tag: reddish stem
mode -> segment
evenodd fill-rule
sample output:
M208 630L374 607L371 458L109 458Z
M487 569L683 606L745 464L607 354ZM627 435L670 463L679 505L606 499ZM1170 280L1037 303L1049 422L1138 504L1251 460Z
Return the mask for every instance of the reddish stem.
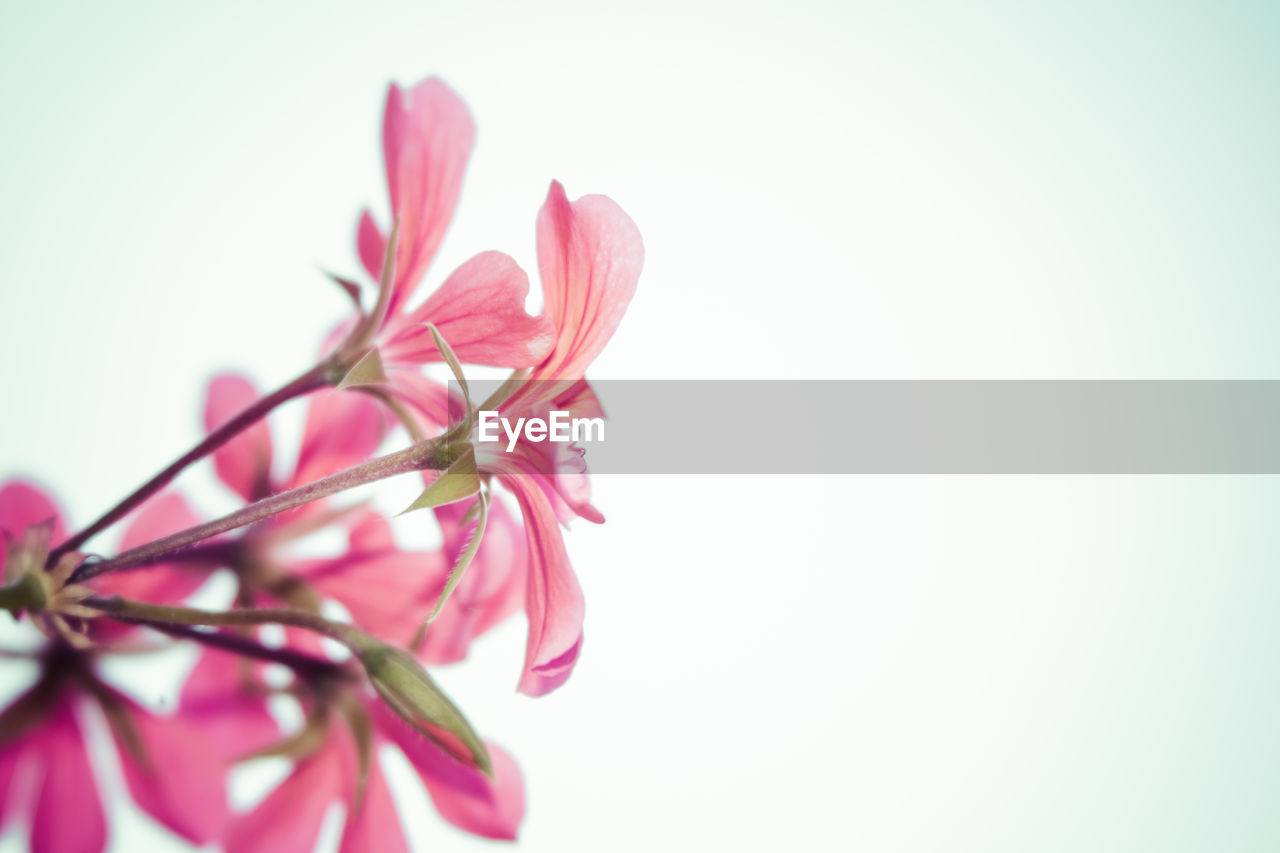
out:
M109 572L152 564L214 536L242 527L348 489L407 472L429 468L446 468L451 461L446 453L441 453L444 441L437 439L416 444L404 450L374 459L305 485L268 497L220 518L198 525L126 551L111 559L85 563L73 573L70 583L80 583Z
M47 565L53 566L61 556L77 549L92 537L112 525L167 485L183 470L211 453L260 420L283 403L331 384L333 369L327 362L314 367L272 393L259 399L214 431L189 451L153 477L80 532L70 537L51 552Z

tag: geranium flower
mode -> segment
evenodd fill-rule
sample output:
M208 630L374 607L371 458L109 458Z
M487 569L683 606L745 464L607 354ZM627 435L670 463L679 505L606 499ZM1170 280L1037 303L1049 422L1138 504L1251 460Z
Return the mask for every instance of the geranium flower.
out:
M0 809L0 825L14 813L14 806L26 795L34 792L34 811L30 819L31 849L91 853L105 848L106 825L100 796L86 749L78 712L96 704L106 716L128 788L137 805L175 833L198 845L218 839L227 816L224 787L226 764L199 734L199 728L181 713L167 716L153 713L97 678L92 666L93 654L73 650L56 639L41 658L42 674L33 687L0 712L0 801L7 799L10 807ZM0 488L0 537L7 543L21 542L34 527L50 530L48 545L55 545L64 537L65 525L55 502L39 488L25 481L10 481ZM119 573L94 580L94 589L119 594L146 594L161 600L177 600L188 594L204 579L179 567L161 566L153 573ZM125 537L144 537L149 527L167 528L181 523L189 511L180 499L173 495L160 497L144 505ZM116 640L120 633L95 627L94 638ZM0 566L9 572L7 549L0 551ZM67 820L67 803L75 803L76 819Z
M525 811L523 780L516 762L495 744L486 743L492 767L492 778L462 763L421 735L374 697L365 698L365 711L374 721L370 746L372 756L362 790L357 783L361 771L356 742L348 728L340 721L330 721L323 742L314 751L297 761L291 773L254 808L234 821L224 841L227 853L307 853L314 848L324 816L331 803L344 802L348 810L339 849L343 853L392 853L409 850L377 754L382 745L394 744L403 751L443 818L464 831L490 839L515 839Z
M556 338L547 356L527 372L519 372L482 407L509 419L544 415L554 408L578 417L604 416L598 401L582 375L616 330L635 290L643 262L643 246L636 226L617 204L604 196L589 195L570 203L560 183L553 182L537 222L538 254L546 314L556 325ZM476 473L493 475L516 496L524 523L529 557L525 607L529 623L525 666L517 689L529 695L540 696L560 686L569 676L580 652L584 611L583 593L569 562L559 525L579 516L598 523L604 519L590 503L589 482L581 449L569 443L531 443L521 438L510 452L500 443L477 443L471 433ZM458 407L441 387L417 376L412 401L423 430L442 430Z
M0 811L0 829L15 812L17 804L34 798L29 824L31 849L61 853L96 853L106 847L107 828L99 789L87 750L80 714L96 704L107 720L127 787L136 805L174 833L198 846L219 839L228 819L225 790L226 762L202 736L200 727L181 714L157 715L95 678L87 654L56 645L45 655L43 673L38 683L0 713L0 801L8 799L8 806Z
M48 547L57 546L65 537L65 525L62 513L50 496L35 484L15 478L0 486L0 571L0 575L11 581L8 562L10 548L24 539L33 528L46 529ZM146 572L124 572L100 576L89 584L93 591L161 603L176 603L188 597L206 581L207 575L181 563L163 563ZM177 492L160 493L143 505L130 520L121 539L122 548L128 548L195 523L196 517L187 502ZM108 643L119 640L135 629L119 623L96 622L83 627L98 642Z
M357 233L357 249L366 271L380 284L377 301L371 311L346 326L338 351L347 365L364 364L349 376L348 384L380 384L396 394L412 394L412 380L402 381L403 373L412 376L422 364L443 360L425 324L433 324L444 334L460 358L472 364L525 368L544 358L553 340L553 327L546 317L529 315L523 307L529 289L528 278L511 257L493 250L478 254L457 268L429 298L412 310L407 306L430 265L455 210L475 134L474 123L463 101L438 78L429 78L406 90L392 83L387 95L383 127L383 147L391 213L396 225L394 250L388 254L388 238L367 210L362 214Z

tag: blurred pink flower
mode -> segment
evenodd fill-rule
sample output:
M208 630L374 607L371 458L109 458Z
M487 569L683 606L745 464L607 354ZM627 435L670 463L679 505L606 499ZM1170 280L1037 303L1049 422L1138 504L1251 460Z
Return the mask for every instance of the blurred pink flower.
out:
M226 820L224 761L200 735L196 725L181 714L158 716L95 678L88 655L55 643L44 655L41 679L0 714L0 803L7 799L10 806L0 810L0 826L13 812L16 801L34 791L34 812L31 822L31 847L38 851L98 851L105 846L106 829L102 806L75 707L92 701L102 708L110 725L126 784L137 805L171 830L198 845L217 839ZM31 525L52 524L54 545L64 537L64 522L55 504L40 488L23 481L10 481L0 488L0 536L6 543L21 539ZM187 596L204 578L179 567L159 567L150 572L113 574L96 579L93 587L112 594L148 596L169 602ZM163 494L143 506L124 538L143 539L151 529L165 530L184 523L190 512L180 498ZM94 638L111 640L127 628L94 625ZM76 803L77 819L67 820L64 804ZM0 568L8 555L0 550Z
M102 802L76 709L92 699L105 711L126 785L137 806L171 831L196 845L219 839L228 819L225 792L226 763L202 737L200 728L180 714L165 716L154 714L127 697L95 680L78 653L68 653L71 657L55 660L37 685L4 710L0 733L0 799L8 798L0 824L16 813L17 806L34 798L30 826L31 849L61 853L97 853L105 848L107 831Z
M254 808L234 821L224 841L229 853L307 853L314 848L324 816L331 803L344 802L348 811L339 848L342 853L394 853L408 850L399 818L376 753L383 744L393 743L403 751L443 818L464 831L492 839L514 839L524 815L524 787L519 768L508 754L492 743L487 744L493 767L493 779L453 758L410 727L380 701L370 698L366 706L374 721L373 755L360 804L355 803L358 762L355 741L343 723L333 722L319 749L296 763L292 772Z
M65 523L61 512L51 497L36 485L16 478L0 485L0 570L1 575L7 560L7 543L20 540L30 526L43 523L52 524L52 545L57 546L65 537ZM205 573L182 564L159 564L147 571L111 573L95 579L88 585L102 593L162 603L176 603L190 596L207 578ZM128 523L121 541L121 550L126 549L196 523L196 516L184 499L176 492L160 493L142 505ZM100 619L90 626L90 634L99 642L114 642L136 629L120 623Z

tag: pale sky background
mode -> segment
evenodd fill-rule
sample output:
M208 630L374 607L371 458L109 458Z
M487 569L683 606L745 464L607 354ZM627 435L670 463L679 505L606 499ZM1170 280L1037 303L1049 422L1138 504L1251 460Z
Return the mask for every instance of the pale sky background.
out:
M639 224L648 252L638 295L619 333L590 375L605 378L1280 378L1276 333L1280 216L1280 11L1248 3L722 4L682 3L11 4L0 13L0 252L1 473L38 477L81 524L197 440L204 383L215 370L240 368L272 387L304 368L345 304L317 271L357 272L351 233L361 204L386 214L377 131L385 84L439 73L466 98L480 129L461 204L427 287L474 252L497 247L534 270L533 220L550 180L615 198ZM741 478L601 477L595 488L606 526L575 525L568 542L589 603L583 659L565 689L538 701L514 694L525 627L516 619L439 677L480 728L518 756L530 795L520 850L1264 851L1280 848L1280 735L1274 478ZM410 783L397 789L416 851L486 848L443 824ZM114 851L182 849L117 795L113 807ZM698 437L755 416L802 440L833 440L824 424L792 424L764 406L689 428ZM181 482L205 512L230 505L204 469ZM154 702L182 660L138 666ZM242 804L278 769L267 767L237 784ZM22 835L8 832L0 851L21 850Z

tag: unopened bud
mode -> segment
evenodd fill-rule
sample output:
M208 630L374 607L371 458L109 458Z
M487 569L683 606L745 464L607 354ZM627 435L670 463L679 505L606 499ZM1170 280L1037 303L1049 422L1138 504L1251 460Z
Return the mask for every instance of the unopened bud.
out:
M410 725L456 759L489 775L493 773L487 749L461 712L434 682L412 655L402 649L371 641L356 650L374 688L387 705Z

